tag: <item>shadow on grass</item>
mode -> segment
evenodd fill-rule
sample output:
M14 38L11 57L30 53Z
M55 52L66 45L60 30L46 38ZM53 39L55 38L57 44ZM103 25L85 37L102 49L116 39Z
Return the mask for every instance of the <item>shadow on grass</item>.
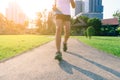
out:
M64 60L62 60L59 64L62 70L63 70L67 73L69 74L73 74L72 68L73 69L74 69L78 71L91 78L94 80L108 80L106 79L101 76L89 71L76 66L71 64Z
M120 72L114 70L105 66L98 63L94 61L88 60L90 59L85 58L82 56L76 53L70 52L66 52L74 56L81 58L86 61L87 61L92 64L93 64L98 67L108 72L109 72L118 77L120 77Z

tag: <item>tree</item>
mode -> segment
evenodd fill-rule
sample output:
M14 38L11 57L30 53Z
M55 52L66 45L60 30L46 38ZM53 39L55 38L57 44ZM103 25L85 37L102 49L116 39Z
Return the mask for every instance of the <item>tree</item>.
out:
M42 13L40 12L38 12L37 15L36 25L38 28L37 32L42 33L42 29L43 31L42 26L43 28L42 23Z
M90 40L95 33L95 29L91 26L90 25L87 29L87 38L88 36Z
M79 18L83 21L85 25L84 24L84 28L87 28L88 27L88 23L87 23L89 19L87 16L80 16Z
M86 30L88 26L87 22L89 18L85 16L80 16L74 19L71 19L71 26L72 24L71 29L72 29L71 32L74 36L74 34L77 35L83 35L85 30Z
M119 26L120 24L120 11L118 9L113 15L114 18L118 18L119 22Z
M93 27L95 30L95 35L100 35L101 33L101 26L102 24L100 19L96 18L90 18L88 21L88 26L93 26Z
M120 36L120 27L118 27L116 31L117 31Z
M54 18L53 12L49 12L48 15L47 23L48 27L47 29L49 30L47 30L49 34L54 34L55 33L55 29Z
M5 32L6 20L6 19L3 14L0 13L0 34L3 34Z

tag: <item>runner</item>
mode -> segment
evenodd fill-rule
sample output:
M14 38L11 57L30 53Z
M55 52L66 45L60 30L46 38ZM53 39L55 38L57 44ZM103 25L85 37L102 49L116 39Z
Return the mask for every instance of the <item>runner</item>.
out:
M55 59L58 59L60 62L62 59L62 54L60 50L61 44L60 46L61 42L61 35L63 25L64 27L64 36L63 47L63 51L67 51L67 42L70 35L70 21L71 17L70 6L71 3L72 8L75 8L75 4L74 0L55 0L55 6L54 4L53 9L56 14L55 13L56 19L56 35L55 33L56 41L56 50L57 48Z

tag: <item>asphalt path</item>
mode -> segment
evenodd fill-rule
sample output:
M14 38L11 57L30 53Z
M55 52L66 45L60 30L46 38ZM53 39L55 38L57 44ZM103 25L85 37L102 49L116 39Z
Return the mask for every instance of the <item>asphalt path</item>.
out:
M101 51L96 50L96 49L86 45L82 43L75 39L69 39L68 44L68 52L63 52L61 47L61 49L63 56L63 60L60 62L54 59L55 54L56 50L55 45L55 41L52 41L46 44L39 47L26 52L18 56L12 58L8 60L0 62L0 80L120 80L120 58L105 53Z

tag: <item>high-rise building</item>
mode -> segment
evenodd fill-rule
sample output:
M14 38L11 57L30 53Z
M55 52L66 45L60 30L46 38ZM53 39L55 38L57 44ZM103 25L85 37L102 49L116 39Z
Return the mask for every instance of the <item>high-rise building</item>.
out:
M82 4L82 12L81 12L77 14L81 14L89 17L90 18L96 18L103 19L103 11L102 0L81 0L83 1ZM77 3L76 6L78 5ZM79 6L79 8L80 8L80 7ZM75 13L75 15L76 15L76 14Z
M84 13L88 13L89 11L89 0L84 0L83 3L84 3L83 7L84 5L84 10L83 11Z
M82 12L83 10L83 1L81 0L75 0L76 7L75 10L75 15L76 15Z
M8 8L6 8L6 18L11 21L13 21L18 24L24 24L25 20L26 20L26 16L21 9L19 5L15 2L11 2L8 4Z
M103 12L102 0L88 0L89 2L89 12L93 12L96 13L94 12L98 13Z

